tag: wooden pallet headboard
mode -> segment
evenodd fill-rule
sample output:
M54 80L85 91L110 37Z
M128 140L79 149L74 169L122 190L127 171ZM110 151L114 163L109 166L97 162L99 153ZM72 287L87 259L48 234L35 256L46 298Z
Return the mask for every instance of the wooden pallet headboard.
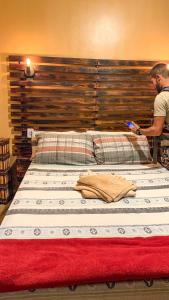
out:
M84 59L34 56L30 56L36 73L34 79L30 80L23 79L23 73L25 66L26 55L22 56L11 55L8 57L9 63L10 95L11 125L14 136L13 143L13 153L20 158L29 157L31 153L30 142L26 136L26 132L27 128L31 128L43 130L76 130L83 131L87 129L106 130L126 130L124 123L126 119L138 121L141 126L148 126L152 117L153 104L155 93L150 82L149 71L156 61L116 60Z

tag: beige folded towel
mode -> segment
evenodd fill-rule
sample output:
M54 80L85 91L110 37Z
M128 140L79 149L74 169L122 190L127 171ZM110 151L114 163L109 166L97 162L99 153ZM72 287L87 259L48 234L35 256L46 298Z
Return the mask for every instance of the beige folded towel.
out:
M81 191L83 197L88 198L93 198L93 194L95 194L95 198L100 198L108 202L117 201L126 196L129 191L133 191L136 190L136 186L131 182L128 181L124 178L120 176L109 174L101 174L96 175L93 175L81 176L77 183L75 187L76 190Z
M81 194L82 194L83 198L88 199L102 199L101 195L99 193L97 194L96 190L92 190L91 188L91 191L85 189L81 189L83 190L80 190ZM136 191L132 190L131 190L124 196L122 197L135 197L136 195Z

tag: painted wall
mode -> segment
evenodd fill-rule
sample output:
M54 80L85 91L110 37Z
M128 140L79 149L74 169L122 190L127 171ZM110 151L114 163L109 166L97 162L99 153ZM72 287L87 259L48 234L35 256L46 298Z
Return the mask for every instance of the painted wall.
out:
M11 131L9 127L9 122L8 113L9 115L8 106L8 84L7 75L6 60L6 56L0 54L0 137L10 137L11 135Z
M71 57L123 59L139 59L162 60L169 59L169 20L168 16L169 6L169 0L65 0L0 0L0 53L6 54L10 53L51 55ZM7 96L7 87L1 85L6 83L1 74L0 99L0 136L10 134L8 123ZM1 63L1 68L4 67Z

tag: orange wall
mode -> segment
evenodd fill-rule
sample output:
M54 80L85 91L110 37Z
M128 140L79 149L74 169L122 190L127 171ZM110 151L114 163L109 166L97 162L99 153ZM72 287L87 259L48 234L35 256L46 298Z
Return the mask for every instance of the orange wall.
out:
M100 58L121 59L141 59L162 60L169 59L169 20L168 16L169 6L169 0L0 0L0 53L8 54L8 53L52 55L70 57ZM5 87L0 86L0 135L9 135L7 101Z
M7 74L5 58L4 56L0 54L0 137L10 137L11 134L9 126L8 111L8 89Z

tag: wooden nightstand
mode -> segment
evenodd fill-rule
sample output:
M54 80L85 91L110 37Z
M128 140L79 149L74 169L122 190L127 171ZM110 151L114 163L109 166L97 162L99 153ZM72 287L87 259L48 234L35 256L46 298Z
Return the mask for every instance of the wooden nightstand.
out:
M8 182L5 186L5 187L8 191L7 194L9 195L7 199L0 199L0 225L7 211L16 192L18 187L17 174L17 158L16 156L12 156L11 158L10 156L10 161L9 168L5 175L3 175L7 177Z
M0 197L0 204L6 204L11 200L12 200L15 194L18 187L17 176L17 157L13 156L10 157L9 165L8 169L0 172L0 183L1 181L0 188L1 192Z

